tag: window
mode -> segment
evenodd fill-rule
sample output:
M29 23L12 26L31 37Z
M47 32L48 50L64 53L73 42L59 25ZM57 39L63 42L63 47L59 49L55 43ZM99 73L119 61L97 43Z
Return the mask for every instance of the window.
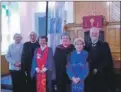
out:
M13 35L16 33L20 33L20 22L19 7L19 3L17 2L2 2L2 24L1 22L2 26L2 39L1 48L1 52L2 54L6 53L6 52L8 48L9 44L11 44L13 40Z
M120 2L110 2L108 3L110 7L110 11L109 15L110 13L109 18L110 18L109 21L112 22L116 22L120 21Z

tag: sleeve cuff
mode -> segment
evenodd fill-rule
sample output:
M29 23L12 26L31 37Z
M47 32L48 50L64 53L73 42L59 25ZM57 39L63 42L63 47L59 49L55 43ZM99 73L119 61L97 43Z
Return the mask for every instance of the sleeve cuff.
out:
M38 68L38 67L36 67L35 69L37 72Z

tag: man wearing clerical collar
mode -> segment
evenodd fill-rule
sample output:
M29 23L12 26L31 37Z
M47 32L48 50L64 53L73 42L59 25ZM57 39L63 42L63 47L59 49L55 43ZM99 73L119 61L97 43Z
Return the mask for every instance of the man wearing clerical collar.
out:
M36 92L36 83L35 78L31 79L30 74L31 67L33 55L34 54L34 50L38 47L39 47L39 45L37 41L37 34L33 31L29 33L29 37L30 41L24 43L22 53L21 62L22 60L21 67L22 71L26 74L23 75L25 76L26 84L26 91L29 92Z
M93 30L97 28L92 28L94 29L90 30L90 35L91 41L94 45L95 44L98 42L99 36L99 30Z
M114 92L115 88L114 90L113 81L113 62L110 49L108 44L107 42L103 42L99 40L99 29L95 27L93 27L92 29L91 27L90 34L91 41L92 43L90 44L85 46L85 48L89 53L88 57L89 67L89 75L87 79L85 84L87 85L84 87L87 87L85 92L108 92L109 89L112 92Z

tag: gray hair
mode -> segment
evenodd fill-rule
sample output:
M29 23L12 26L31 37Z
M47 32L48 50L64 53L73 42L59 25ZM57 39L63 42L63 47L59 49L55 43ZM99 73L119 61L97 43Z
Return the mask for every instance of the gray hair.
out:
M30 36L30 34L33 33L37 36L36 32L32 31L28 33L29 38Z
M15 38L15 36L19 35L21 38L22 40L22 37L20 33L15 33L13 37L14 40Z
M62 33L61 38L61 40L63 36L68 36L70 40L70 37L67 32L63 32L65 33Z

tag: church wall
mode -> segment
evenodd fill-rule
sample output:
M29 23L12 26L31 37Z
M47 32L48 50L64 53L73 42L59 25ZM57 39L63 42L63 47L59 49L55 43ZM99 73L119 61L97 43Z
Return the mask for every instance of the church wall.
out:
M92 10L94 10L96 16L97 15L104 15L108 21L108 16L109 16L107 11L109 8L106 2L83 2L77 1L75 2L74 3L74 19L75 23L82 23L82 20L83 16L87 16L92 14L93 13Z
M119 23L120 25L119 21L112 22L115 21L113 20L118 18L118 15L115 17L113 16L112 18L112 13L115 13L110 9L112 8L111 3L109 6L109 3L105 2L81 2L77 1L75 2L74 3L74 23L77 24L81 24L82 22L82 17L85 16L91 15L91 11L94 10L95 10L95 14L97 15L101 15L105 16L106 20L109 22L110 22L108 26L107 27L106 26L104 30L105 36L105 41L107 41L108 42L111 49L112 54L114 62L114 68L119 68L121 67L120 64L121 61L120 56L120 51L121 53L120 48L120 27ZM83 37L84 39L84 32L82 28L80 27L71 27L69 30L70 35L72 38L72 43L73 41L76 37ZM117 13L118 14L118 10Z
M28 33L32 31L35 31L35 23L34 25L35 21L34 15L37 11L38 13L37 9L36 5L37 7L37 2L20 2L20 33L21 33L23 38L22 41L25 42L29 40ZM4 55L1 55L1 73L2 75L7 74L9 73L8 66L8 64L6 60Z
M35 19L34 15L35 15L37 8L36 10L37 6L36 8L37 4L36 2L21 2L20 5L21 9L20 7L20 28L23 39L23 42L25 42L29 40L28 33L32 31L35 31Z

